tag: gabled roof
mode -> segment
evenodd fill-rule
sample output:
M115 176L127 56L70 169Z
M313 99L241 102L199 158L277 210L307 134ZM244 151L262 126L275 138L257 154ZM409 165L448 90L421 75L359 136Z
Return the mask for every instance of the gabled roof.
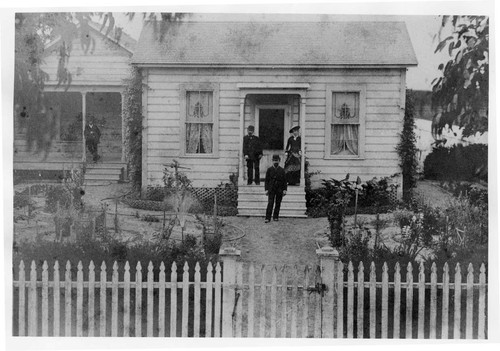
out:
M145 24L132 59L132 63L149 66L194 66L198 65L223 66L270 66L274 67L327 66L415 66L417 61L405 24L401 22L369 22L365 21L351 22L344 21L334 22L283 22L196 22L182 21L169 24L168 29L164 34L163 40L159 40L160 33L152 22Z
M119 40L116 40L116 38L109 36L104 35L109 27L105 27L101 32L101 25L97 23L89 21L88 24L90 28L94 33L99 35L106 40L108 40L119 46L130 54L132 54L137 44L137 41L122 31ZM51 48L57 43L61 40L61 37L59 36L45 46L46 53L49 53ZM115 31L112 31L111 34L115 35ZM80 26L78 23L77 25L78 29Z

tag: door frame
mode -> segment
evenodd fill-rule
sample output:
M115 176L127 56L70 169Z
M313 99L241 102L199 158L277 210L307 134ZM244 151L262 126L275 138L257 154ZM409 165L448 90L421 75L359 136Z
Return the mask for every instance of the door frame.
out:
M255 122L255 135L258 136L259 127L260 121L260 109L280 109L284 110L284 128L283 141L284 139L283 152L286 145L287 137L289 133L288 132L291 127L292 118L291 113L291 108L290 104L283 104L279 105L255 105L255 114L254 118Z

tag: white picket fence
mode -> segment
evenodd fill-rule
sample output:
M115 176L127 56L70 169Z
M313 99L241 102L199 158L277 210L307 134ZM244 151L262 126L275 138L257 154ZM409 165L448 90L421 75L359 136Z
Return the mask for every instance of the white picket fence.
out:
M28 276L22 261L14 285L14 336L102 336L191 337L272 337L401 338L452 338L487 339L487 295L486 272L484 264L480 267L476 280L472 265L468 266L464 282L459 264L453 274L446 263L439 272L434 263L429 276L420 264L417 281L413 282L413 266L408 264L404 281L399 264L394 267L393 279L389 281L389 268L385 263L378 282L374 263L370 265L369 279L365 281L364 264L360 263L356 273L351 262L345 268L333 251L325 249L317 251L321 262L317 268L301 267L256 266L238 261L239 251L227 250L221 252L222 265L209 263L204 273L197 262L191 276L188 264L184 263L182 276L178 276L176 263L172 264L168 280L165 264L161 264L157 273L149 262L144 282L141 263L135 267L135 277L131 280L131 266L126 262L121 273L117 262L113 264L110 281L104 262L97 273L92 261L86 271L80 261L77 266L76 281L72 275L72 265L67 261L63 280L56 261L50 280L47 262L41 266L41 281L37 265L32 261Z

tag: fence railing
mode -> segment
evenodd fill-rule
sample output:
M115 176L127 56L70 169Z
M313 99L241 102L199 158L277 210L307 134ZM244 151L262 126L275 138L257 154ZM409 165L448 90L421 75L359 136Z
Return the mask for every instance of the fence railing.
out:
M378 271L372 262L366 276L363 263L358 264L357 273L352 263L345 265L339 261L335 250L324 248L317 251L321 263L316 267L257 266L238 261L239 250L221 250L222 263L210 264L202 268L199 263L190 268L187 263L180 267L174 262L169 270L163 263L157 268L150 262L145 273L139 261L134 272L127 261L122 268L115 262L110 273L104 263L97 270L92 261L86 270L80 262L75 269L68 261L63 270L56 261L52 270L45 261L40 269L33 261L28 271L21 260L14 284L14 336L129 336L166 337L278 337L377 338L487 339L487 294L486 271L484 264L475 272L472 265L468 265L465 277L459 264L453 273L446 263L440 270L434 263L428 275L421 263L416 276L411 264L407 265L405 275L397 263L391 280L387 263Z

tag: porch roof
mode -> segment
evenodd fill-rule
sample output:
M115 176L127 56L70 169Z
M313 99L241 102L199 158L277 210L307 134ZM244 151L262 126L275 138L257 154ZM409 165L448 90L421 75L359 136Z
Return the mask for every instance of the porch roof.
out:
M195 66L199 65L222 66L270 66L274 67L333 66L415 66L417 61L405 24L401 22L370 22L366 21L312 22L257 22L198 22L182 21L169 24L161 41L159 29L151 22L145 24L132 59L133 64L152 66Z

